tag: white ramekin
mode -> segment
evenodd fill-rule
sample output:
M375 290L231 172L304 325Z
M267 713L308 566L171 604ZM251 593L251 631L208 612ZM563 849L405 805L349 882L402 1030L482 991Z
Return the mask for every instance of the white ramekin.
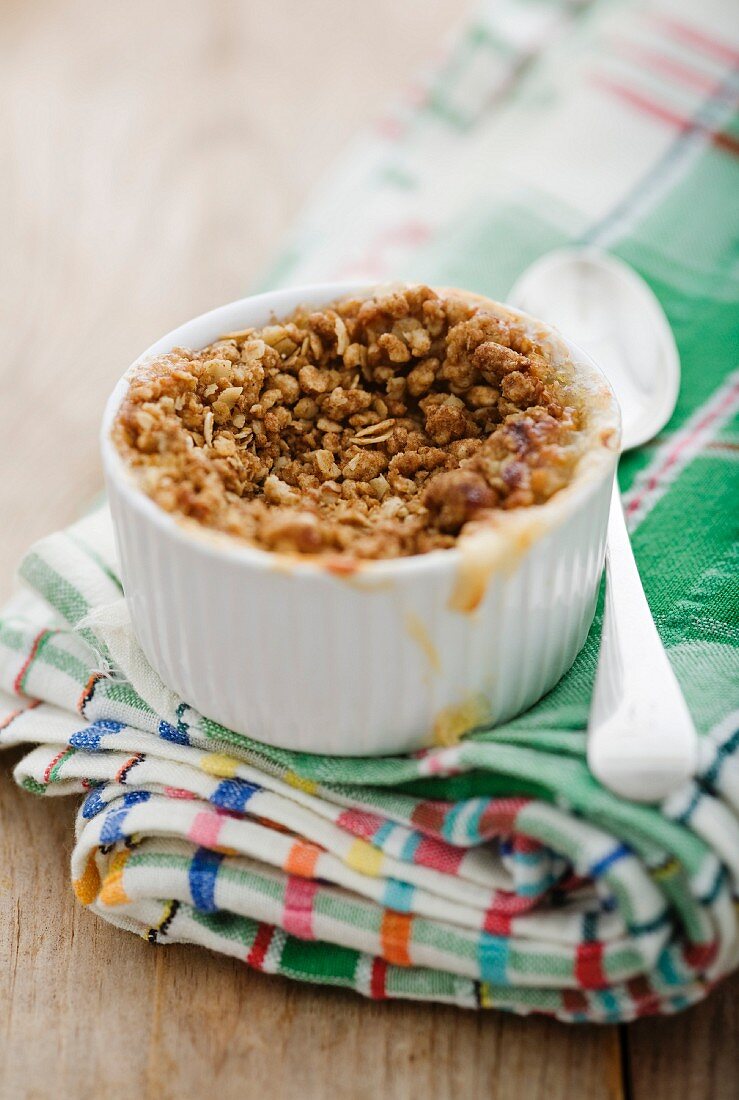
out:
M452 743L462 732L483 724L503 721L528 707L553 686L574 661L592 621L603 563L609 498L618 454L619 416L613 393L590 359L547 326L513 310L508 311L557 354L570 357L591 397L591 441L571 484L544 505L501 513L495 522L461 539L458 548L392 561L367 562L340 576L319 561L270 553L171 516L145 495L111 442L111 427L128 385L128 377L143 361L179 346L199 349L229 331L284 317L300 303L321 306L345 294L369 292L371 286L343 283L295 288L250 297L197 317L160 339L130 367L108 400L102 427L102 453L124 587L134 628L146 657L167 685L204 715L257 740L295 750L342 755L377 755L415 750L437 743Z

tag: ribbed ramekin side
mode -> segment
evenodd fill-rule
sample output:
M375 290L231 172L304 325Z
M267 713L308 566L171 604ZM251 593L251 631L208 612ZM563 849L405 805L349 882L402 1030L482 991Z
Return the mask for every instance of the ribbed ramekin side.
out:
M604 477L585 507L580 508L570 519L533 544L512 574L494 579L480 613L484 620L486 637L496 634L495 643L483 643L481 649L491 648L498 654L491 699L493 716L497 722L510 717L530 706L550 690L571 666L584 642L593 619L604 559L605 538L611 481Z
M494 574L480 608L468 616L449 609L454 571L408 570L372 587L351 579L255 567L242 559L207 555L196 541L155 523L110 487L125 582L135 628L145 654L166 684L202 713L256 739L302 751L357 755L374 755L415 749L432 743L435 727L455 726L455 710L501 721L530 705L553 686L574 659L590 625L602 566L609 487L604 481L584 508L533 544L512 570Z
M199 550L198 545L150 522L111 486L122 573L137 636L149 662L167 686L208 717L255 738L297 750L365 755L418 747L430 724L419 705L418 658L395 596L381 588L358 595L348 582L253 569L243 562L225 559L219 563Z

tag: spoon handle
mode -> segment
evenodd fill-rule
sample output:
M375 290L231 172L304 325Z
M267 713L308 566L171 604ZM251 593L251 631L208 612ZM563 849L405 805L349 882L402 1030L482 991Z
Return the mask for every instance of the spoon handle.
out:
M693 774L697 757L697 732L654 623L644 593L631 546L617 484L614 480L609 516L606 561L606 597L602 637L589 720L587 754L590 770L605 786L622 797L645 802L657 802L684 783Z

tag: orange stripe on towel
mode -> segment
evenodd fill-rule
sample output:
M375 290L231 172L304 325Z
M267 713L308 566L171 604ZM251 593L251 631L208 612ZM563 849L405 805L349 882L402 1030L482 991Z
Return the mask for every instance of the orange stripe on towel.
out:
M97 683L103 678L103 674L99 672L93 672L89 678L77 702L77 710L84 718L86 705L91 699L94 693Z
M296 841L291 847L284 865L285 873L303 878L310 879L314 877L315 866L322 852L318 846L302 841Z
M73 882L73 887L76 897L82 904L87 905L91 904L96 898L98 894L100 886L100 878L94 854L93 852L88 858L83 874Z
M388 962L395 965L406 967L412 965L409 950L409 946L413 916L409 914L403 914L390 910L386 910L383 917L380 935L382 956Z
M116 853L110 862L110 869L103 882L102 887L98 895L98 901L102 904L109 906L114 906L128 903L131 900L126 893L123 886L123 876L126 862L131 854L128 850Z
M45 628L40 631L33 640L32 645L28 654L16 676L13 683L13 689L15 693L19 695L24 693L25 689L25 679L32 665L46 641L52 635L53 631Z

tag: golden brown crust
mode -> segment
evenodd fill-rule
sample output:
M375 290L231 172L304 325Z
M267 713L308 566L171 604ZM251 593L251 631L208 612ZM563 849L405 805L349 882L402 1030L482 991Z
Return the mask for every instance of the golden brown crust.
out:
M176 349L135 372L113 428L115 445L153 500L166 510L269 550L335 557L338 552L359 559L395 558L452 547L471 519L478 523L496 511L543 503L570 481L584 446L584 407L569 362L558 362L518 324L483 301L411 286L343 300L317 312L299 308L286 321L227 335L198 352Z

